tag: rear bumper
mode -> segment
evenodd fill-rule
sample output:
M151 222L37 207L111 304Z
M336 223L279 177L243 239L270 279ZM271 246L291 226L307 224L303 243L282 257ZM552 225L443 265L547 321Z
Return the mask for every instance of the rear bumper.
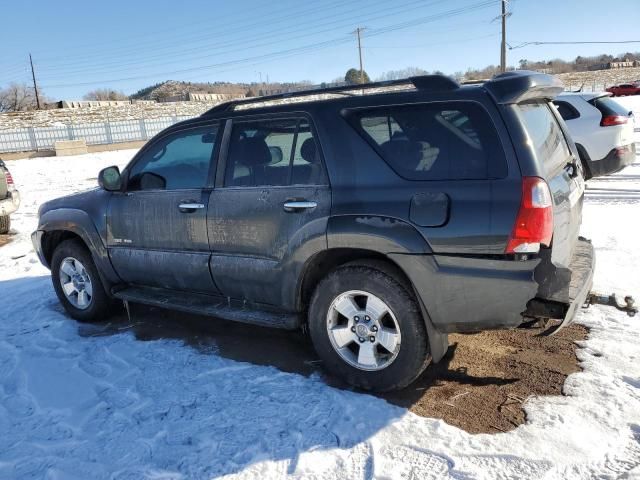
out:
M539 284L534 280L534 272L541 259L520 261L505 259L481 258L458 256L389 254L390 258L404 270L417 292L434 327L442 333L471 332L493 329L505 329L518 327L523 321L522 313L526 310L528 302L536 296Z
M541 279L540 288L537 296L529 302L525 316L532 318L549 318L561 321L560 328L572 323L579 307L585 304L586 299L592 287L595 268L595 253L592 244L581 237L576 245L569 269L556 269L549 263L543 261L536 271L536 278Z
M593 177L608 175L618 172L635 161L636 151L636 146L634 142L632 144L625 146L625 153L620 153L618 149L611 150L603 159L590 161L589 166Z
M18 208L20 204L20 193L16 190L8 192L8 197L0 201L0 216L5 216L15 212Z
M566 269L558 269L543 255L539 258L523 261L452 256L389 254L390 258L404 270L417 292L434 327L441 333L472 332L493 329L517 328L528 318L550 318L561 320L564 325L572 322L579 307L583 304L591 288L595 263L594 251L590 242L580 239L576 245L570 266Z

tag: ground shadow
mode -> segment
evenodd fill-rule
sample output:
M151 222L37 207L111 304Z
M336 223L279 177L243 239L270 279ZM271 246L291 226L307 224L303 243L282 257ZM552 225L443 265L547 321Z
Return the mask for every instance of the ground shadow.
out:
M273 366L285 372L305 375L318 374L330 386L346 390L355 390L340 379L326 372L322 367L322 362L317 355L308 336L300 331L288 331L261 327L142 305L130 305L130 320L124 311L119 312L107 321L99 324L79 324L79 335L84 336L99 336L119 334L130 330L139 341L168 339L180 341L204 354L215 354L232 360L267 366ZM503 378L492 376L476 376L469 374L467 367L450 368L450 363L455 357L458 344L454 343L449 348L444 358L439 362L430 366L410 387L397 392L372 394L404 408L410 408L422 395L425 389L445 381L474 386L491 385L500 386L515 382L516 378Z

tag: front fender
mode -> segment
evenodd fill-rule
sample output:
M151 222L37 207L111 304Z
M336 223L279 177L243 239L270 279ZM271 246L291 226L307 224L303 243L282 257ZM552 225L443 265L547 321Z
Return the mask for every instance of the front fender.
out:
M51 232L60 231L70 232L80 237L88 248L103 279L108 284L118 283L119 279L111 264L106 246L99 234L96 226L87 212L78 209L68 208L60 208L47 211L40 218L38 229L33 236L35 247L42 260L46 261L46 235Z

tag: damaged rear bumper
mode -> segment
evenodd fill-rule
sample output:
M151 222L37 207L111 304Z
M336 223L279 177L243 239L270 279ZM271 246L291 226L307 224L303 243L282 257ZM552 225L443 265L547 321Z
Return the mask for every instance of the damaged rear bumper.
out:
M559 320L560 324L555 327L553 332L573 322L575 318L578 308L584 305L592 287L595 267L595 256L594 249L591 243L585 239L580 238L576 245L569 269L556 269L551 262L543 260L536 270L535 277L540 286L537 296L528 303L525 317L536 319L552 319Z

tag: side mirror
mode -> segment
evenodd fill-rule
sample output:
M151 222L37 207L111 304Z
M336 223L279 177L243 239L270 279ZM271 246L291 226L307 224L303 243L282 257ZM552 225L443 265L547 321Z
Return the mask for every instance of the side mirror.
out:
M122 181L120 171L117 166L110 166L100 171L98 177L98 183L100 187L107 191L115 191L120 190Z

